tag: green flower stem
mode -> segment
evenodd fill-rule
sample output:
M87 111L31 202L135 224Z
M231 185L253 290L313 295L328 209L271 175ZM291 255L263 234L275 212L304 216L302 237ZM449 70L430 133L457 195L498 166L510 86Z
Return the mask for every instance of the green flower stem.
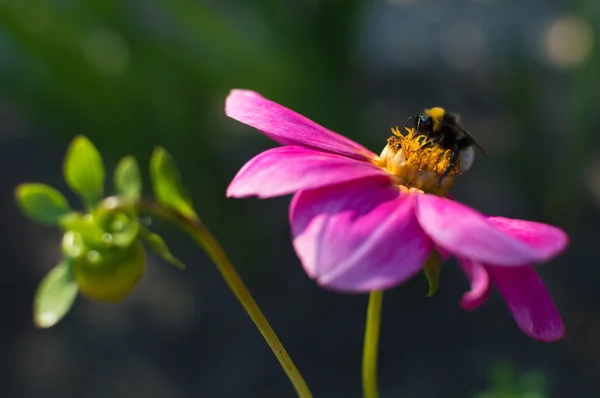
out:
M383 291L372 291L369 296L363 353L363 366L362 370L363 390L364 398L378 398L379 396L377 385L377 368L378 346L380 330L381 315L383 295Z
M198 218L190 216L185 216L173 209L153 201L145 200L134 202L125 202L113 197L106 199L100 208L110 213L134 209L139 213L143 213L169 221L186 231L205 251L214 263L229 287L238 299L261 333L283 368L300 398L313 398L310 390L296 367L260 309L243 282L222 247L216 239Z

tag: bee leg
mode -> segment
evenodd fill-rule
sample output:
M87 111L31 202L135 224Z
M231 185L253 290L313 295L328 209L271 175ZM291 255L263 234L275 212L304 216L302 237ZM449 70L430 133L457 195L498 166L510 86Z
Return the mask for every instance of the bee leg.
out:
M446 177L455 165L459 151L458 147L456 145L452 150L449 162L447 166L442 175L442 178Z
M457 158L458 155L460 151L457 145L455 145L452 150L449 162L447 166L441 176L438 184L438 188L442 187L441 186L442 180L448 175L451 170L455 165Z

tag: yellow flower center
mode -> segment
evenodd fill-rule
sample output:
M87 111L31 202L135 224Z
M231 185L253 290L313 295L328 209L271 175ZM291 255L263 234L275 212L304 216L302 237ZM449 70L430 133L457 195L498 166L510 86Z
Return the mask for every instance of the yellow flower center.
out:
M414 129L407 129L408 135L402 135L397 127L392 130L394 136L390 137L376 164L390 174L398 185L410 189L415 189L440 196L445 196L453 185L455 177L460 169L459 161L451 168L447 176L442 178L443 174L450 162L451 151L431 142L429 138L423 135L416 135Z

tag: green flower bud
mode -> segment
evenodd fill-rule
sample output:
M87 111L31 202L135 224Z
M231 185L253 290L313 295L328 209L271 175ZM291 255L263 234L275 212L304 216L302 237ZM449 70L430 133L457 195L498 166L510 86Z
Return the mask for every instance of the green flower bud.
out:
M129 246L91 246L86 243L79 232L67 231L63 237L62 245L64 254L73 260L73 274L81 292L90 298L102 301L117 301L121 300L130 293L145 272L145 253L141 244L137 239L133 240Z

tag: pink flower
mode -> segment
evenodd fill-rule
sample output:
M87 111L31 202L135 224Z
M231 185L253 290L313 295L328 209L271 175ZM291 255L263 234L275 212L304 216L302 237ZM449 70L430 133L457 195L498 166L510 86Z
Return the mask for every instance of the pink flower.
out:
M519 327L528 335L538 340L553 341L564 336L564 326L549 294L530 264L548 261L564 250L569 240L562 230L546 224L496 217L487 217L468 207L445 197L457 174L470 166L465 159L461 170L454 170L440 182L441 171L447 164L446 151L427 146L409 130L408 136L401 136L397 129L380 156L352 141L323 127L304 117L251 91L233 89L226 101L225 111L228 116L257 129L284 146L267 150L247 162L237 174L227 189L227 197L256 196L266 198L295 193L290 206L289 216L295 250L307 274L323 287L343 292L366 292L390 288L403 282L422 270L432 250L455 256L471 283L471 291L464 295L460 305L466 309L475 309L487 299L492 283L498 287Z

